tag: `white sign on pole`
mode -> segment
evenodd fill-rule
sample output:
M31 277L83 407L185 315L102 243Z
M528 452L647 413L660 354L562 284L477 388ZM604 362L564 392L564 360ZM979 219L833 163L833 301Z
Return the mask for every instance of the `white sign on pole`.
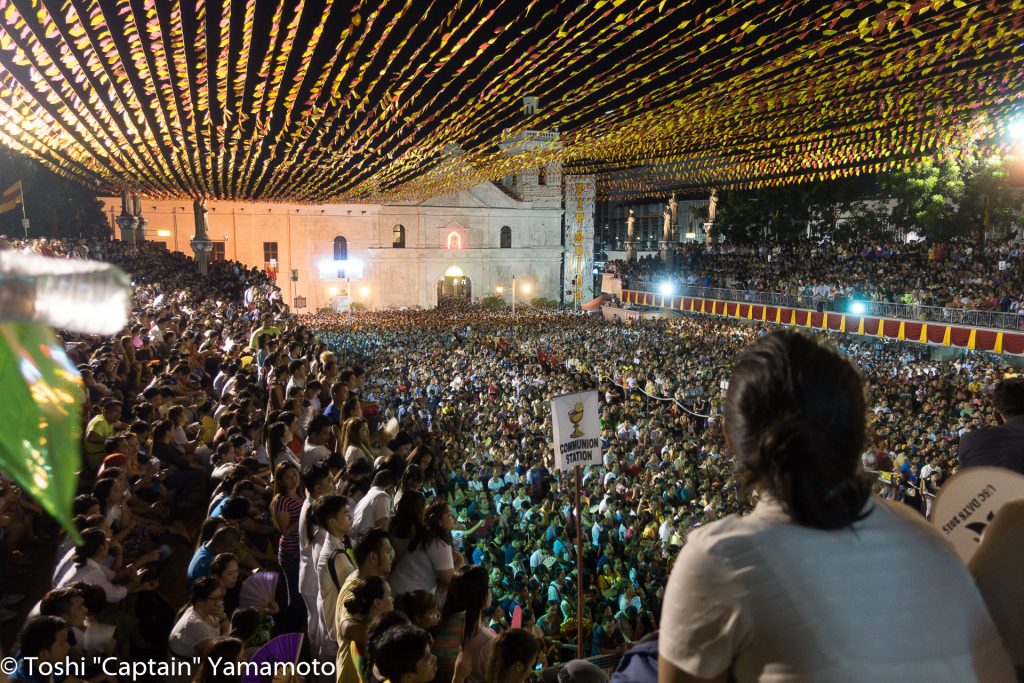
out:
M951 542L960 557L966 564L978 548L985 530L1005 503L1024 498L1024 476L1008 469L993 467L971 467L960 471L942 486L933 506L932 523Z
M600 425L598 411L598 391L588 391L553 397L551 401L555 459L557 468L563 471L570 470L575 467L601 462Z

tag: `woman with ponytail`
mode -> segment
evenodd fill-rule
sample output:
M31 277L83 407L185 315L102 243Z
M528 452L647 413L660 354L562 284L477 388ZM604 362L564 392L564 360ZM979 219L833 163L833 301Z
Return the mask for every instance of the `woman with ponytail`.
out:
M852 364L833 349L804 334L786 331L767 335L738 355L727 390L724 421L726 442L736 462L737 478L757 500L751 515L731 515L692 532L675 562L664 599L659 650L659 683L789 680L798 681L896 681L905 682L1014 681L1013 669L978 592L962 563L936 531L902 507L872 497L860 463L865 446L866 409L863 382ZM928 599L914 598L907 588L927 586Z

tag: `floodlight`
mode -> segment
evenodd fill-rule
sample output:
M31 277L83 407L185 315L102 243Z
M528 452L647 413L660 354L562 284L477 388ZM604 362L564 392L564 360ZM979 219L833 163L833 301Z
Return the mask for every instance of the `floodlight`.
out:
M858 301L853 301L850 306L850 313L857 316L863 316L866 312L866 306L864 302Z
M1024 114L1021 114L1010 120L1007 126L1007 131L1012 140L1024 141Z
M673 283L669 282L663 282L659 284L658 289L659 293L663 296L672 296L675 291L675 287Z

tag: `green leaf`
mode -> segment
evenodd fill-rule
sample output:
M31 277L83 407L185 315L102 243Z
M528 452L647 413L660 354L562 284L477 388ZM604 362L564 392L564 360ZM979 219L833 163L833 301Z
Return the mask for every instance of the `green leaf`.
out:
M0 393L4 398L0 411L0 466L77 541L78 535L71 522L71 508L76 488L76 478L81 462L81 379L74 364L70 361L50 328L38 324L0 323Z

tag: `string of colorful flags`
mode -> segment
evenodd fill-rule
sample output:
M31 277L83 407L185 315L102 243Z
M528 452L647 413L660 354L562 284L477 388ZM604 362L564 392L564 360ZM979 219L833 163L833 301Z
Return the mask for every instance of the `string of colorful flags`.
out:
M565 172L596 175L602 196L633 197L663 194L666 189L751 188L885 171L968 142L1000 151L1008 121L1024 112L1024 0L863 0L859 2L803 0L638 1L584 0L575 3L378 0L25 0L0 0L0 144L32 156L63 175L113 193L122 186L153 198L196 197L316 202L417 200L449 193L540 164L561 163ZM519 101L529 94L541 98L541 108L524 114Z

